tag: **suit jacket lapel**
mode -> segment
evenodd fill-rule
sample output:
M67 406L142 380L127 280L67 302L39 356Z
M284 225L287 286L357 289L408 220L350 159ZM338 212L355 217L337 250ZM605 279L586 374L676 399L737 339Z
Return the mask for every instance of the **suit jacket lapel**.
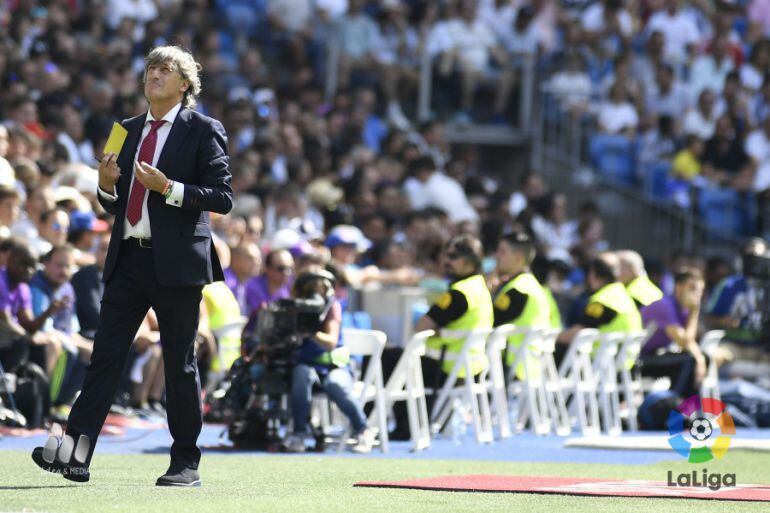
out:
M134 162L137 150L141 137L146 118L146 114L133 119L127 127L128 133L126 140L122 149L118 164L121 170L121 174L122 178L120 188L124 191L123 195L127 195L134 171Z
M171 128L171 130L158 159L156 167L170 178L174 177L174 171L169 165L173 157L184 141L189 132L190 128L189 124L191 117L191 111L183 107L179 112Z

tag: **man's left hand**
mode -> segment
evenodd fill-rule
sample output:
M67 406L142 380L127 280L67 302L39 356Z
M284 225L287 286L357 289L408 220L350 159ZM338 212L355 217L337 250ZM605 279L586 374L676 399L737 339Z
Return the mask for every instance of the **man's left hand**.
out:
M135 162L135 175L137 180L147 189L160 193L162 193L166 186L168 180L164 173L145 162Z

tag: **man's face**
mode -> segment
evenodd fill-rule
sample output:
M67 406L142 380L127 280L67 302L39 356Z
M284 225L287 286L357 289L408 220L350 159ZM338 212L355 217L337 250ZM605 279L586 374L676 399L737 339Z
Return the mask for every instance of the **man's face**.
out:
M449 246L444 253L444 270L445 274L451 277L460 277L468 275L472 272L472 266L461 253L459 253L455 247Z
M20 214L19 199L14 197L10 197L0 202L0 224L10 227L13 224L18 220Z
M700 304L704 289L704 284L703 280L692 278L682 283L676 285L674 292L677 302L681 305L691 309Z
M70 280L75 267L75 260L73 252L63 251L57 251L45 265L43 272L47 280L56 286L61 286Z
M26 203L26 207L29 214L39 215L42 213L55 207L55 198L53 192L53 190L48 187L39 187L33 191L33 195L30 195Z
M189 85L174 68L171 63L163 63L156 65L152 64L147 67L144 89L145 96L150 103L168 101L174 99L181 101L184 93Z
M339 244L331 249L331 253L332 259L344 265L354 264L359 256L355 245L349 244Z
M257 276L260 272L262 264L262 260L260 252L256 245L251 244L234 253L233 252L231 265L236 274L243 276Z
M499 241L495 255L498 271L504 274L515 274L521 271L523 267L523 260L521 252L513 249L511 245L504 241Z
M281 286L287 284L294 272L294 259L288 251L281 251L273 256L269 265L266 266L265 270L269 282Z
M12 253L8 262L7 269L10 279L17 283L28 283L36 270L36 261L30 253L26 252L18 252L16 253Z
M66 243L66 240L69 227L69 217L64 211L57 211L50 215L40 230L40 235L49 242L54 245L60 245Z

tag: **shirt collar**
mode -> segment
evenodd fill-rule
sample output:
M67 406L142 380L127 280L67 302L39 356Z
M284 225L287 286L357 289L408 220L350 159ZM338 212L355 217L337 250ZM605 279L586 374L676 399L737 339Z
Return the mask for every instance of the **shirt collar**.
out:
M182 106L181 102L178 103L161 118L163 120L169 123L169 126L173 125L174 121ZM155 120L149 108L146 116L145 125L150 122Z

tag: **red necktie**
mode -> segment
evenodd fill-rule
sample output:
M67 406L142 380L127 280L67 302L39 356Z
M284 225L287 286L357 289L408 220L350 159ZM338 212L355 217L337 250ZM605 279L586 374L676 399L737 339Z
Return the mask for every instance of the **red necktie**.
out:
M126 218L133 227L142 218L142 207L146 188L141 182L135 179L133 185L128 202ZM140 163L145 162L152 165L154 155L157 141L157 131L165 122L165 120L151 121L151 127L149 132L142 142L139 153L138 160Z

